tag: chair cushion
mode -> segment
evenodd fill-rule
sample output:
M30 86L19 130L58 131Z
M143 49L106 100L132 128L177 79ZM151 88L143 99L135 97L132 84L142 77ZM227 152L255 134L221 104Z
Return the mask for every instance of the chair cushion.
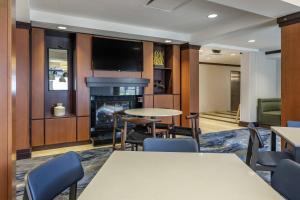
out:
M281 160L286 159L293 159L293 157L290 153L282 152L259 152L258 154L258 158L257 163L264 166L275 167L278 165Z
M126 143L137 144L138 144L142 145L144 140L147 138L151 138L152 136L152 135L139 132L135 131L130 131L132 132L129 132L127 136Z

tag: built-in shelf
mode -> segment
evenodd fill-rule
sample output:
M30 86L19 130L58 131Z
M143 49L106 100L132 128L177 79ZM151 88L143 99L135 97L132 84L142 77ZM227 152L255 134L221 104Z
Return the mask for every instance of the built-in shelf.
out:
M63 118L67 118L76 117L76 115L75 114L67 113L63 116L56 116L52 114L50 114L49 113L45 115L45 119L52 119Z
M172 70L172 68L166 67L162 67L154 66L154 70Z
M172 92L172 81L173 83L172 76L172 65L171 61L172 55L172 45L168 45L159 43L155 43L154 45L154 67L153 65L154 73L154 94L171 94ZM156 59L155 57L156 55L157 57Z

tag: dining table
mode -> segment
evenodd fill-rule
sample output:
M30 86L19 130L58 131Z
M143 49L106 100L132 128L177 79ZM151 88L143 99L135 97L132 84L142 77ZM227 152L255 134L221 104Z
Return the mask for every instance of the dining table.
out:
M154 118L161 117L172 117L177 116L182 114L182 111L173 109L159 108L137 108L133 109L124 110L125 114L130 115L144 117L150 117Z
M274 200L283 200L284 198L252 170L235 154L199 153L182 153L123 151L115 151L109 158L80 195L78 200L177 200L184 200L182 199L197 200L201 199L210 200Z
M293 155L296 162L300 163L300 128L292 127L284 127L272 126L271 129L272 133L271 138L271 150L276 152L277 138L276 136L278 136L282 138L289 144L293 147L292 150Z

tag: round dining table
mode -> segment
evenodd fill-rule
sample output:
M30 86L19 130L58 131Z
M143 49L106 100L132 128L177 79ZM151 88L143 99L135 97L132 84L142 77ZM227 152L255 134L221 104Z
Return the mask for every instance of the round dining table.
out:
M144 117L150 117L154 118L159 117L170 117L177 116L182 114L182 111L173 109L157 108L138 108L134 109L131 109L125 110L125 113L128 115L130 115Z

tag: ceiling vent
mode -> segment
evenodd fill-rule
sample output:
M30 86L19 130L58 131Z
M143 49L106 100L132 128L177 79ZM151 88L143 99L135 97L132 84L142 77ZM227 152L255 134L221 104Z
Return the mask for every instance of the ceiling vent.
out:
M147 0L145 6L151 8L161 10L167 12L171 12L187 4L193 0Z

